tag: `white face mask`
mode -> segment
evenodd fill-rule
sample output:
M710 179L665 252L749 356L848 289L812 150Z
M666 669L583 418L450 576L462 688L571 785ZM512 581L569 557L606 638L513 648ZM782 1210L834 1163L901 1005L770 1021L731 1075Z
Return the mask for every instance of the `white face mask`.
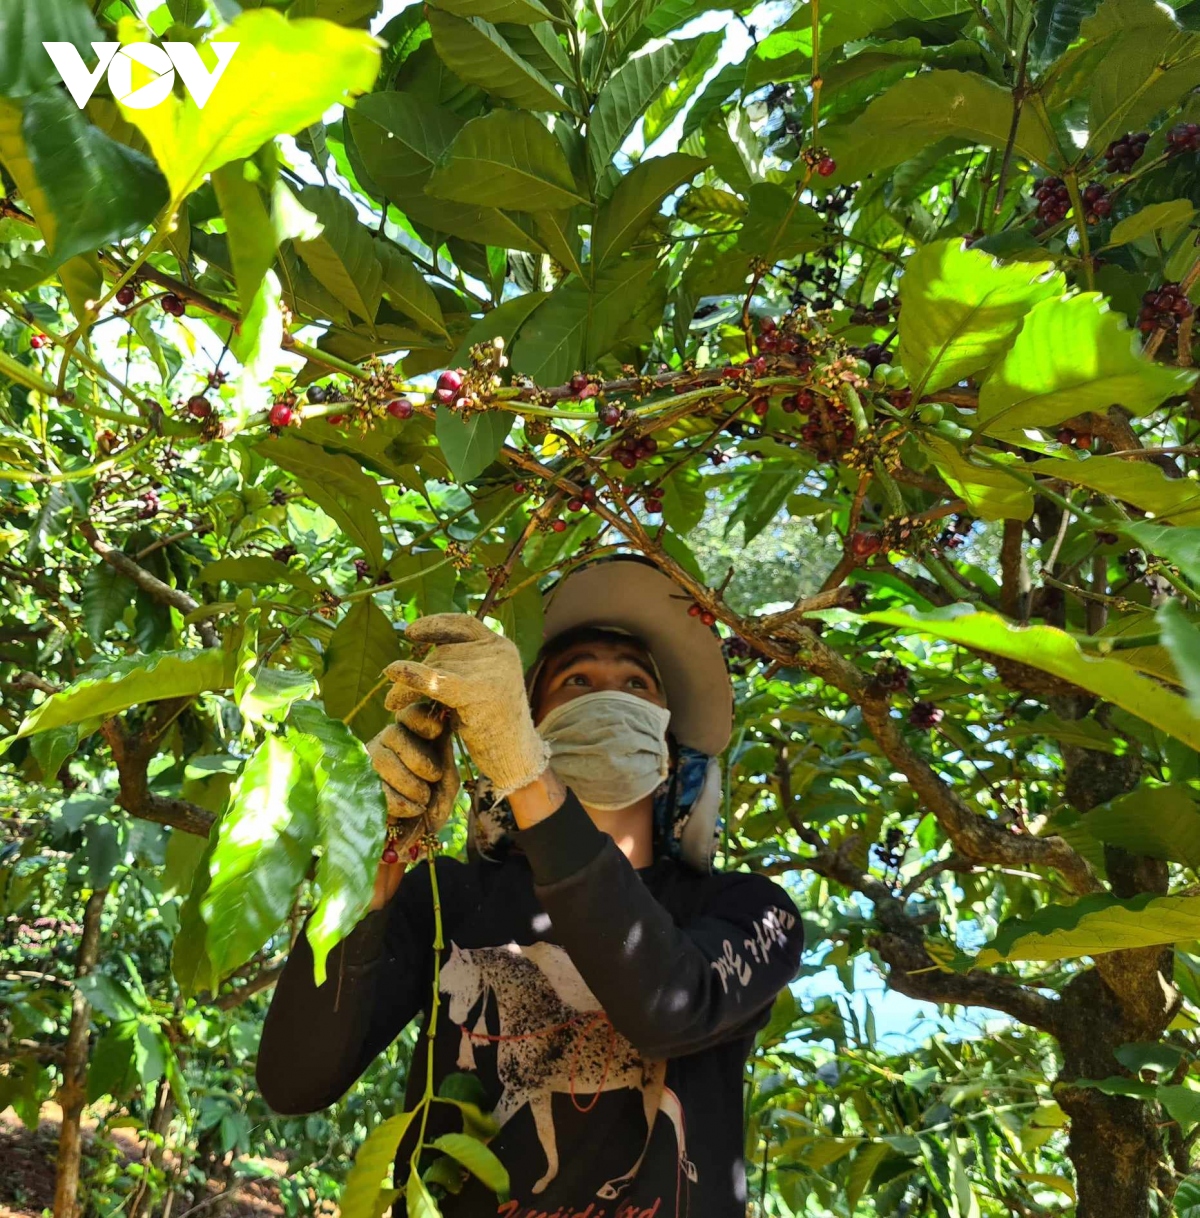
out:
M635 695L614 691L602 691L581 696L550 711L538 725L538 731L551 748L551 767L585 806L601 811L624 809L654 791L668 777L669 755L666 735L671 712Z

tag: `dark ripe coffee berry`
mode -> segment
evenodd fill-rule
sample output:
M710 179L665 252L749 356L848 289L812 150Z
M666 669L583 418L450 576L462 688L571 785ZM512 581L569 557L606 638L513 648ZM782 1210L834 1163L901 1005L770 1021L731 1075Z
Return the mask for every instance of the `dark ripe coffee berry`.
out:
M556 518L551 524L551 529L557 533L561 533L566 530L567 526L566 521L560 518Z
M818 161L816 166L817 172L820 176L827 177L832 175L836 169L836 163L831 157L825 156Z
M769 410L769 402L765 399L757 399L752 404L752 412L759 418L765 418Z
M658 449L658 441L651 436L641 437L637 444L637 452L639 456L650 456L655 454Z
M1183 153L1200 151L1200 123L1179 123L1168 132L1166 152L1168 156L1176 156Z
M1144 131L1140 133L1127 133L1110 143L1104 153L1106 171L1112 173L1128 173L1143 154L1150 135Z
M618 425L621 417L621 410L617 405L610 403L606 403L598 407L597 414L599 419L602 424L607 427L614 427Z
M208 398L202 395L193 395L187 401L187 411L193 418L204 419L210 416L212 412L212 407Z
M761 334L767 334L775 331L777 327L775 320L770 317L764 317L759 322L759 330Z
M766 353L771 353L777 350L779 345L778 339L772 334L764 334L759 337L757 344L759 351Z
M387 845L383 851L381 857L383 863L387 865L393 865L399 862L399 855L393 846Z
M1056 433L1056 441L1062 444L1069 445L1074 444L1075 438L1075 434L1070 428L1062 427Z
M414 412L414 405L409 399L403 397L392 400L388 403L386 409L390 416L400 420L406 420L412 417Z
M306 393L307 401L311 404L321 404L326 401L327 391L325 387L317 384L313 384L308 387Z
M370 571L369 563L366 559L360 558L353 561L357 579L361 579L365 578L369 575Z
M291 406L281 400L273 404L269 413L269 422L271 426L279 428L287 427L292 422L293 414Z
M909 722L912 726L929 729L935 726L944 718L944 711L932 703L924 701L913 702L909 715Z
M583 499L579 498L571 498L568 502L567 506L570 511L577 512L583 510L585 506Z
M527 491L527 486L522 482L518 482L514 484L513 489L514 493L518 495L524 495Z
M160 303L163 311L175 317L182 317L186 311L186 307L183 301L174 293L167 293L161 297Z
M648 514L655 515L661 514L663 510L662 499L655 496L647 498L645 502L645 509Z
M597 493L593 487L589 486L583 489L581 496L585 504L591 504L595 502L597 497Z
M709 611L704 611L700 613L700 621L707 627L712 627L716 622L716 615Z
M700 605L694 603L688 607L688 615L694 617L699 617L703 611Z
M628 470L634 469L638 463L638 459L636 453L630 450L624 449L615 451L614 455L619 464L624 468Z
M287 501L287 495L282 487L277 487L273 489L271 496L271 503L275 506L283 506Z
M741 368L730 365L723 368L721 374L722 378L728 380L737 380L741 374Z
M856 557L867 557L878 552L881 547L881 539L877 534L858 532L851 537L851 552Z
M49 341L48 335L40 334L34 334L30 339L30 347L34 349L40 349L48 345Z
M115 297L118 304L123 307L127 307L133 304L136 299L136 290L131 284L125 284L116 292Z
M340 426L344 424L346 420L346 415L338 413L333 415L327 416L327 422L333 426Z
M588 386L589 382L587 376L577 371L572 377L569 383L569 386L572 393L578 395Z

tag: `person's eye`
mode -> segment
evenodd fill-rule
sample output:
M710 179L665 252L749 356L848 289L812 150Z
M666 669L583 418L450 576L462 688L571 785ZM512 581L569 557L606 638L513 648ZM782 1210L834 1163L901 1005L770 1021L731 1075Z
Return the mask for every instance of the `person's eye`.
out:
M643 690L649 690L649 685L645 678L638 676L634 676L629 679L629 683L632 688Z
M591 683L585 673L575 673L567 676L562 684L566 686L576 685L580 686L586 686Z

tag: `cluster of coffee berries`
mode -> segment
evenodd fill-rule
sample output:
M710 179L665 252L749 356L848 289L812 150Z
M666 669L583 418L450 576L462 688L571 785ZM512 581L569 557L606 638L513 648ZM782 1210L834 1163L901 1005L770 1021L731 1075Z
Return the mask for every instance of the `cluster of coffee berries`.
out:
M875 368L891 363L892 354L885 344L872 343L863 348L853 347L848 349L849 353L865 361L873 372Z
M966 543L970 533L971 523L967 518L960 515L955 517L940 534L937 540L937 545L943 549L957 549Z
M944 711L933 703L926 701L915 701L910 709L908 720L911 726L923 729L932 729L944 718Z
M1157 289L1146 292L1143 296L1137 323L1138 329L1145 334L1159 328L1176 329L1180 320L1193 314L1194 308L1178 282L1165 282Z
M901 664L893 658L888 658L878 662L874 668L873 679L874 683L882 692L901 692L907 688L910 676L909 671Z
M1051 176L1036 180L1034 187L1034 197L1037 202L1036 215L1047 225L1053 225L1063 220L1070 209L1070 198L1068 189L1062 178Z
M186 311L186 306L183 301L174 293L165 293L160 299L160 305L163 311L172 316L177 317L182 317Z
M1112 202L1106 187L1099 183L1091 183L1084 188L1081 198L1083 204L1086 222L1093 225L1111 214Z
M1055 438L1061 444L1084 450L1090 450L1093 442L1093 434L1086 432L1079 432L1067 427L1062 427L1057 430Z
M761 662L766 659L763 653L754 648L743 639L737 636L732 636L722 640L722 649L726 662L728 670L733 675L744 676L752 663Z
M594 503L597 498L597 493L592 486L584 486L578 495L569 499L567 506L570 511L577 512ZM517 483L517 487L524 491L524 484Z
M30 337L30 347L35 350L43 348L49 344L50 340L47 335L40 333L36 333Z
M804 339L799 336L779 329L776 322L771 317L765 317L760 320L758 337L756 343L758 351L765 354L778 352L789 355L804 351L807 345Z
M612 457L624 468L628 470L635 468L640 461L650 458L657 452L658 445L657 440L650 436L643 436L635 440L627 439L621 441L613 450Z
M1121 560L1126 572L1127 577L1131 580L1135 580L1141 577L1145 570L1145 560L1141 550L1131 549L1121 556Z
M1140 133L1126 133L1108 145L1104 153L1106 171L1110 173L1128 173L1142 156L1150 135L1144 131Z
M392 417L402 421L412 417L415 409L413 404L407 397L399 397L388 402L386 408L387 413Z
M582 400L587 400L595 397L599 391L599 386L590 380L586 374L577 371L571 378L569 384L571 392L574 396Z
M354 567L357 580L361 580L369 576L370 572L370 567L368 561L363 558L354 559Z
M822 460L834 460L855 438L855 429L848 411L842 404L819 398L810 411L808 420L800 431L801 440L812 448Z
M847 211L854 196L856 190L855 186L847 184L836 188L822 200L813 202L813 206L815 210L823 214L827 220L841 216Z
M1190 152L1200 151L1200 124L1192 122L1178 124L1169 130L1166 139L1167 143L1166 152L1168 156L1175 156Z
M306 398L309 403L315 405L340 402L342 398L341 392L335 385L325 386L315 383L308 386L306 393Z
M643 508L649 515L661 515L663 510L662 500L664 492L662 487L652 485L645 488L643 494Z
M464 369L447 369L439 375L434 392L434 396L439 403L459 407L460 403L469 404L468 399L462 398L461 393L465 376Z
M212 413L212 405L209 399L204 395L196 394L189 398L186 405L187 413L192 417L199 420L207 419Z
M716 621L716 615L710 611L705 609L697 603L694 603L689 606L688 611L689 616L698 617L705 626L712 627Z
M891 316L899 311L899 298L895 296L879 298L870 305L860 304L856 305L851 316L852 323L856 325L873 325L880 326L886 324Z
M275 506L284 506L288 498L287 494L283 487L275 487L271 494L271 503Z
M790 395L783 398L780 404L784 413L801 413L807 415L813 410L817 403L817 397L808 389L801 389L794 395Z
M834 263L835 253L832 249L823 249L817 252L819 261L816 269L811 270L804 264L794 272L796 287L791 296L792 306L807 304L810 296L804 289L805 284L813 284L812 306L818 310L828 310L834 307L841 280L841 272Z
M298 553L296 546L291 543L286 543L272 551L271 557L277 561L285 564Z
M160 509L160 501L154 488L148 490L139 497L139 508L137 514L137 519L150 519L156 516Z
M888 829L881 843L877 843L873 848L874 852L881 863L887 870L898 871L904 860L904 834L901 829L893 827Z

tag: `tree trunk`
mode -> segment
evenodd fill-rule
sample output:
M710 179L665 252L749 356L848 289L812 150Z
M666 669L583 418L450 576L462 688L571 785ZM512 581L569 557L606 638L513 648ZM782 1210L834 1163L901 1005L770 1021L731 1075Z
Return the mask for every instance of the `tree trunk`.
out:
M90 1005L77 987L72 992L72 1012L63 1064L63 1080L56 1097L63 1113L58 1148L53 1218L76 1218L79 1177L82 1147L81 1118L85 1102L89 1044ZM78 980L92 972L98 958L101 916L107 895L106 889L92 892L86 904L75 975Z

